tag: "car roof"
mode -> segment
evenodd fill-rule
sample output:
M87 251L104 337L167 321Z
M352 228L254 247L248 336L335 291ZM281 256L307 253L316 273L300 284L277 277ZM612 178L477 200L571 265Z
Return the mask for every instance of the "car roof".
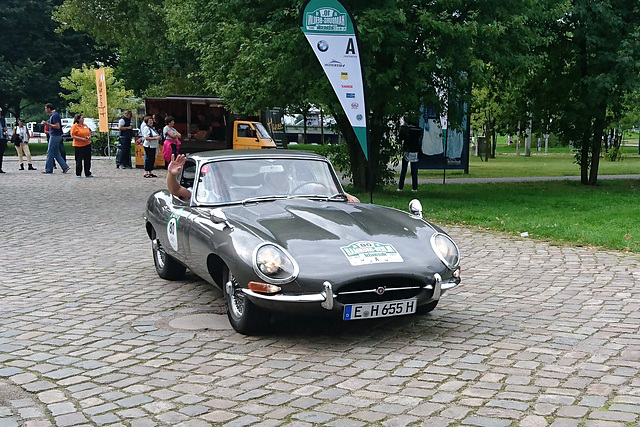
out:
M328 161L325 157L317 154L299 150L277 149L269 149L253 150L249 149L241 150L238 149L234 150L221 150L207 151L187 154L187 157L196 161L201 162L224 160L253 159L265 159L290 158L313 160L317 160Z

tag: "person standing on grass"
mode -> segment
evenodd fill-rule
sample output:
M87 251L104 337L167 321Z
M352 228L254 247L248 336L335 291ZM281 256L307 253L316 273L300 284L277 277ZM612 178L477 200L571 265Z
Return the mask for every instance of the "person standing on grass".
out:
M402 144L404 152L402 159L402 163L400 177L397 191L402 191L407 171L410 163L412 182L412 191L416 192L418 188L418 164L419 152L421 148L422 129L417 124L418 120L414 116L406 126L401 126L399 138Z
M61 155L62 135L62 128L60 115L55 111L55 107L50 103L45 104L45 110L50 116L49 121L42 121L42 124L49 127L50 132L45 169L42 173L47 174L52 174L56 160L61 167L63 173L67 173L70 169L68 165Z
M116 167L119 168L126 169L124 168L132 169L131 156L131 141L133 137L133 127L131 124L132 114L132 110L127 110L119 121L118 126L120 133L119 137L120 147L120 156L116 156Z
M5 117L2 113L2 108L0 108L0 173L6 173L2 169L3 158L7 145L7 130Z
M31 155L28 143L30 138L30 135L28 130L24 123L24 119L20 118L17 121L18 123L14 130L12 139L14 140L14 144L18 155L20 168L18 170L24 170L23 155L25 155L27 159L28 166L28 170L37 170L33 166L31 162Z
M72 144L75 152L76 170L76 174L77 178L81 178L84 163L84 173L87 178L93 178L91 171L91 131L88 126L84 122L84 117L80 114L76 114L74 117L74 123L70 131L70 134L73 140Z
M145 173L144 178L152 178L157 177L153 172L156 156L156 152L161 137L153 127L153 118L150 116L146 116L146 123L143 129L143 139L144 137L143 145L145 153L144 164Z

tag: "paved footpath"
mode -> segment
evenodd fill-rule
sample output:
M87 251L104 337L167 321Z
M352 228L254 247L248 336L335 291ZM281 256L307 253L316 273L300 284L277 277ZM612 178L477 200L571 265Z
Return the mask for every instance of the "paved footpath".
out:
M35 161L38 171L18 171L16 159L6 157L0 184L3 201L0 246L0 427L21 426L286 426L406 426L631 426L640 423L640 255L557 246L497 233L453 227L447 228L463 251L463 285L447 293L438 308L429 315L346 323L285 320L268 335L253 337L240 336L227 326L221 292L192 275L173 283L156 276L141 216L147 196L163 186L164 170L157 179L142 179L142 170L116 170L112 161L94 160L94 179L78 179L72 174L42 175L43 159Z

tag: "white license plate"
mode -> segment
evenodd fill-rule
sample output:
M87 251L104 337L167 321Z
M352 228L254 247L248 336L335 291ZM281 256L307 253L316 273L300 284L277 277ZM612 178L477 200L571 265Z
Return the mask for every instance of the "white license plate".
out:
M343 320L354 320L395 316L415 313L417 308L417 298L405 300L391 301L379 303L353 304L347 305L344 307Z

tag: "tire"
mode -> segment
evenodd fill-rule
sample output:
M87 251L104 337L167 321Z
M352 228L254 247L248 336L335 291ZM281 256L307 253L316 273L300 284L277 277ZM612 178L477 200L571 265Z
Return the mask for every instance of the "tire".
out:
M439 301L440 300L435 300L424 305L420 306L417 308L416 313L422 315L429 313L435 309Z
M114 145L110 144L112 145L105 146L103 152L104 150L104 156L108 157L112 157L114 154L116 149L115 149Z
M161 278L168 280L177 280L183 277L186 271L186 267L167 254L157 238L152 243L152 249L154 262L157 273Z
M243 292L233 275L225 265L223 275L223 291L227 308L227 313L230 324L238 333L245 335L251 335L262 332L270 319L267 313L255 306Z

